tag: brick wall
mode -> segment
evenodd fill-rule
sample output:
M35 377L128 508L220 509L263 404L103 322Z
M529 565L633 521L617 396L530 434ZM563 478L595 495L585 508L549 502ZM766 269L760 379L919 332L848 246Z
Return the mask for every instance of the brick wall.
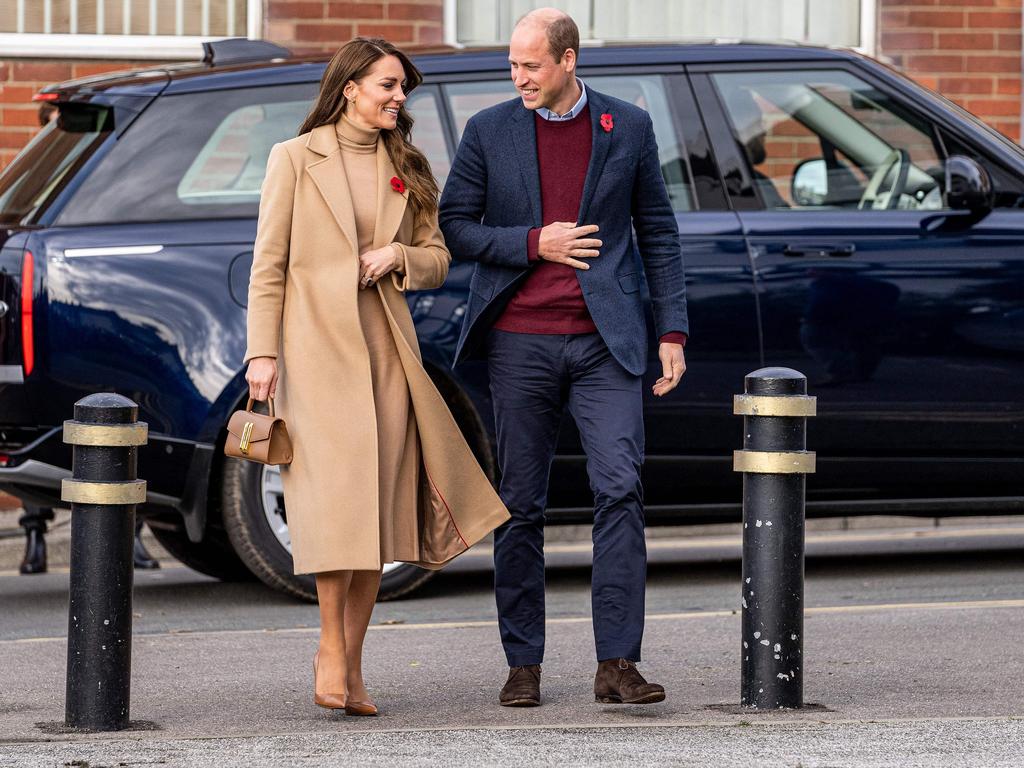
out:
M410 43L434 44L443 42L443 0L404 0L400 3L389 0L345 2L338 0L267 0L264 26L266 38L300 52L335 49L355 36L382 37L397 44Z
M879 53L889 57L906 73L958 103L1013 139L1021 140L1022 0L879 0Z

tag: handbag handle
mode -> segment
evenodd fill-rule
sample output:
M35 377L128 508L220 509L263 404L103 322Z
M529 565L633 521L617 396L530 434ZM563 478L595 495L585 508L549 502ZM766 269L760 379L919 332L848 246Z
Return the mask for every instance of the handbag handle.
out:
M274 405L274 400L272 396L268 400L269 404L270 416L276 418L275 410ZM253 407L255 402L255 398L249 397L247 403L246 410L253 413Z

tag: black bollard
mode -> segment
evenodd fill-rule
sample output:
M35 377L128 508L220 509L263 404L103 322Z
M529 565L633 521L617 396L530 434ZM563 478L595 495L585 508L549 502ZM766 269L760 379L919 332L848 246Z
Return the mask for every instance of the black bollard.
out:
M743 512L741 706L762 709L795 708L803 707L803 622L805 475L815 471L815 453L806 451L806 418L816 414L816 398L807 396L806 377L789 368L763 368L745 376L745 394L735 396L733 413L744 416L743 450L734 453L734 471L743 472Z
M87 396L75 404L74 419L64 422L64 442L74 444L72 479L63 481L62 499L72 504L70 591L65 726L96 731L120 730L129 726L135 505L146 500L146 482L136 479L138 446L147 443L147 424L137 422L138 406L127 398L107 392Z

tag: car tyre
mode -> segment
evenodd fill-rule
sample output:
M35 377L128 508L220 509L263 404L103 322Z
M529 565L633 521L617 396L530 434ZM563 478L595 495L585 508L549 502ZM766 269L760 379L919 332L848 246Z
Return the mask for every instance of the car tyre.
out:
M198 572L226 582L255 581L255 575L238 556L223 531L208 528L202 541L197 543L190 540L184 528L180 523L167 522L159 518L153 518L146 521L157 542L175 558L188 567Z

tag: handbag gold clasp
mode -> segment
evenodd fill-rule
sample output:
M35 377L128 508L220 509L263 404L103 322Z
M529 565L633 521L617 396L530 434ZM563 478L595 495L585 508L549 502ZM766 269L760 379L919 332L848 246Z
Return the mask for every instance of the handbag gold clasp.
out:
M252 430L254 426L254 422L246 422L243 428L240 440L239 449L242 454L248 455L250 446Z

